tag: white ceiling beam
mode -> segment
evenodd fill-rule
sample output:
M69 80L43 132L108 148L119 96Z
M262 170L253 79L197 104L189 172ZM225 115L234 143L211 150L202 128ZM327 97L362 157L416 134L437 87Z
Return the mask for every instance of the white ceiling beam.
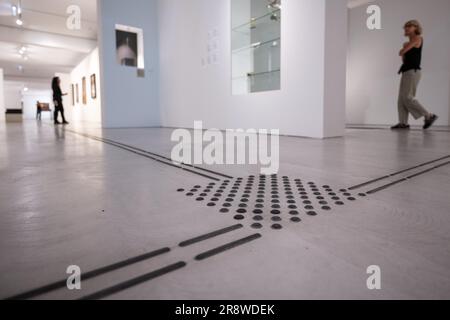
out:
M74 37L30 30L26 30L5 26L0 26L0 39L4 42L9 42L13 43L34 45L43 47L63 49L86 54L90 53L97 45L97 41L95 40L85 39Z

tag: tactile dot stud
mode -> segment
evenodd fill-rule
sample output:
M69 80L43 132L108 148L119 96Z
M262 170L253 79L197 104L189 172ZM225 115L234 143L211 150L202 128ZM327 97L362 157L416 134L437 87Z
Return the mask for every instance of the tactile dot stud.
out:
M265 219L261 216L259 214L258 216L254 216L253 219L255 221L261 221Z
M195 200L198 201L204 201L204 198L203 197L199 197Z
M317 216L317 213L314 211L308 211L307 214L309 216Z
M348 200L351 201L356 201L356 198L352 197L349 197Z
M207 205L208 207L212 207L216 206L216 203L210 202L212 203L208 203Z
M226 208L222 208L220 211L220 213L228 213L229 211L230 210Z
M338 201L337 200L336 205L340 205L340 206L344 205L344 202L340 201Z
M246 218L242 215L235 215L234 218L236 220L243 220Z
M295 223L297 223L301 222L301 219L297 217L292 217L290 220Z
M259 229L263 228L262 224L258 223L255 223L251 225L251 228L255 229Z
M243 214L247 212L247 210L243 209L239 209L238 208L237 213Z
M361 197L365 197L368 196L364 193L359 193L358 195Z
M279 224L273 224L271 228L275 230L281 230L283 227Z
M259 209L257 209L253 211L254 214L258 214L259 215L263 213L263 211Z
M293 210L288 213L291 215L299 215L299 212L295 210Z
M270 219L274 222L278 222L282 221L282 218L278 216L275 216Z
M186 190L184 189L178 189L177 192L184 192Z
M187 193L186 196L191 197L195 195L192 193Z
M276 215L278 215L282 213L278 210L273 210L272 209L271 214Z
M331 210L331 207L327 206L323 206L322 209L326 211L327 211Z

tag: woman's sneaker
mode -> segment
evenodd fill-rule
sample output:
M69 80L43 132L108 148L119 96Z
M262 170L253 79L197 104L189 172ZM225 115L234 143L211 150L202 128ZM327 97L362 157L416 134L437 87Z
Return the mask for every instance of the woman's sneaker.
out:
M439 117L436 115L432 115L432 117L429 117L431 118L425 120L425 123L423 129L426 130L430 128L435 122Z
M402 124L398 124L396 125L392 127L391 126L391 130L405 130L410 129L410 125Z

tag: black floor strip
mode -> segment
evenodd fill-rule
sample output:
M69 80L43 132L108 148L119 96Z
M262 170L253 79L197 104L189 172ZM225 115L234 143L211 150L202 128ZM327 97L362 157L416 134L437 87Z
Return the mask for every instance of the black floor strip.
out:
M385 176L368 181L348 188L348 190L354 190L359 189L365 186L381 181L386 179L390 177L390 175L386 175L388 176Z
M113 271L129 266L133 264L147 260L169 252L170 252L170 248L165 248L158 250L135 257L116 263L97 269L82 274L82 280L87 280L107 273ZM7 299L5 300L24 300L29 299L60 289L65 288L67 284L67 280L61 280L45 286L23 293Z
M127 147L143 153L144 153L164 159L168 161L173 162L173 160L165 156L160 155L153 152L152 152L122 143L112 140L104 138L99 138L102 140ZM202 171L216 175L228 179L233 179L234 177L220 173L216 171L211 170L199 167L189 164L183 163L179 163L179 165L185 166Z
M446 162L446 163L441 164L432 168L422 171L413 175L407 177L407 179L411 179L419 176L432 171L450 164L450 162Z
M378 178L353 186L348 188L348 190L353 190L360 189L360 188L386 179L394 177L412 170L420 168L440 161L450 158L450 155L447 155L438 159L423 163L394 173Z
M166 165L200 176L215 181L222 181L218 178L214 177L189 169L185 168L181 165L176 164L171 161L167 161L156 158L144 151L139 151L131 147L126 146L118 143L107 141L100 138L84 134L78 133L78 132L66 129L69 132L97 141L122 149L147 158L160 163ZM200 170L200 169L196 167L194 168Z
M121 283L111 287L102 290L87 296L81 298L80 300L98 300L112 295L141 284L162 276L182 268L188 265L184 262L179 262L149 273L127 281Z
M234 248L245 244L260 238L262 237L261 234L255 234L248 237L232 242L227 244L208 251L200 254L195 257L196 260L201 261L229 250Z
M170 158L145 150L116 141L104 138L97 137L95 136L66 129L66 130L75 134L113 146L145 157L163 164L195 174L215 181L220 181L220 179L204 174L194 171L194 169L212 174L228 179L233 179L234 177L215 171L194 166L189 164L173 162ZM184 168L185 166L191 168L191 169ZM154 158L156 157L161 159Z
M378 188L365 192L368 194L373 194L386 189L397 184L404 182L417 177L425 174L450 164L450 160L449 162L444 163L428 169L422 171L414 174L402 179L393 182L382 186Z
M407 178L403 178L403 179L398 180L388 184L382 186L375 189L371 190L365 193L369 194L373 194L386 189L393 186L406 181L408 180Z
M180 243L179 246L181 247L185 247L204 241L224 234L243 228L243 224L238 224L233 226L219 230L200 236Z

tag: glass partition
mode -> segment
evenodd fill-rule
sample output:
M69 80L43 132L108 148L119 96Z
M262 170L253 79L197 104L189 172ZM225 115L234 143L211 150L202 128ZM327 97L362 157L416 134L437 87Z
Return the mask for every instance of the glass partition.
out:
M232 90L235 95L274 90L280 90L281 76L280 64L281 52L281 0L231 0L231 6L232 28L231 32L232 66Z

